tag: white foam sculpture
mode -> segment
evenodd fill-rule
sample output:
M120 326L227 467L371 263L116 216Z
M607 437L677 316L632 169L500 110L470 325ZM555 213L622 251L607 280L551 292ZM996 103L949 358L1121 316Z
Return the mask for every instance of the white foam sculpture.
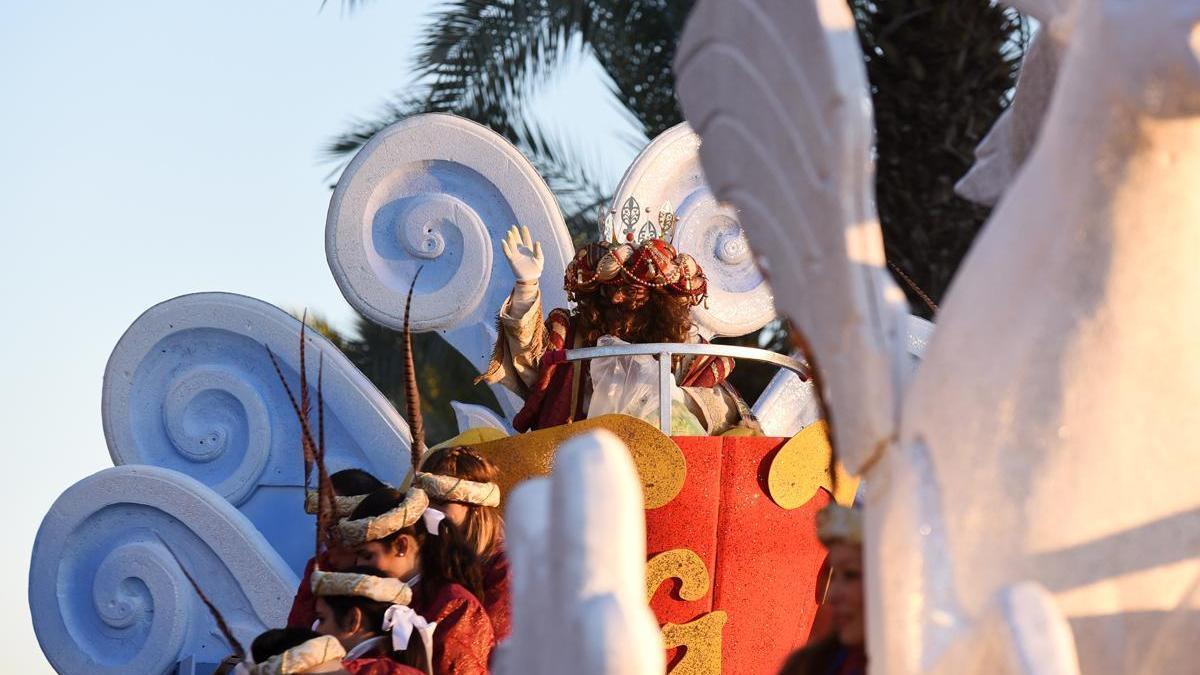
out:
M873 673L1181 673L1193 668L1192 642L1200 630L1200 495L1195 478L1200 446L1194 439L1200 390L1197 307L1200 303L1200 80L1197 0L1020 2L1051 32L1068 38L1054 91L1034 147L973 247L940 311L938 330L910 387L904 372L899 293L885 282L879 226L871 205L870 105L853 18L843 0L700 0L691 17L675 61L683 112L703 139L701 155L713 193L736 204L751 242L767 258L778 305L805 334L820 372L838 446L849 468L865 477L868 642Z
M987 206L994 206L1011 183L1033 147L1049 104L1064 49L1064 36L1054 34L1060 27L1043 27L1033 37L1022 60L1018 84L1012 102L997 120L975 150L975 161L971 168L955 185L956 192L963 197Z
M180 471L204 483L245 513L296 571L301 570L312 553L313 518L303 517L303 469L299 423L266 351L271 348L294 392L299 392L299 320L265 302L230 293L199 293L171 299L146 310L127 330L111 353L105 372L102 401L102 422L113 463L154 465ZM318 363L324 355L325 434L330 471L359 466L391 484L400 484L408 470L411 439L407 424L380 391L331 343L311 329L306 334L310 392L315 417Z
M447 114L414 115L377 133L353 158L340 178L329 205L326 234L326 253L332 274L350 304L373 321L399 331L403 326L405 301L414 273L423 267L412 302L412 328L416 332L437 330L482 373L486 370L496 337L495 313L513 288L514 278L499 249L505 233L514 223L528 227L544 249L546 279L561 279L575 250L554 196L528 160L503 137L475 122ZM543 287L543 301L549 307L567 306L565 292L558 283ZM497 384L493 389L507 415L514 415L521 402Z
M509 638L497 648L494 671L498 675L558 675L569 672L581 675L661 675L665 670L665 657L658 625L645 596L645 525L641 486L627 449L613 434L599 430L568 441L557 454L551 476L522 482L510 496L506 514L513 592L513 629Z
M246 646L265 629L284 625L298 579L246 517L216 493L192 478L171 470L143 465L108 468L73 485L57 499L38 530L30 565L29 602L34 628L44 653L56 672L68 675L117 675L172 672L176 663L185 658L215 664L232 652L180 567L192 575L228 621L237 639Z

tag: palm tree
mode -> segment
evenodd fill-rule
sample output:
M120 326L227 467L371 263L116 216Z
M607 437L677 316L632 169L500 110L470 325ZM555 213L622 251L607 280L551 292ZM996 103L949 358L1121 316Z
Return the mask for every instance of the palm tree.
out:
M594 57L610 78L613 98L640 124L644 142L683 120L675 98L672 65L675 49L694 0L459 0L442 5L426 30L416 52L416 85L387 105L381 114L361 121L332 140L326 148L331 157L342 158L355 151L377 131L414 113L447 111L485 124L520 147L556 191L573 235L580 241L589 235L597 208L609 201L591 167L561 139L542 133L527 103L538 84L571 58L584 54ZM1028 33L1021 16L988 0L850 0L858 25L874 100L878 141L877 202L889 258L935 299L939 299L988 212L953 195L952 185L970 166L973 149L1006 105ZM735 342L786 350L786 327L779 322ZM752 401L770 374L746 368L734 382ZM914 292L909 295L916 312L931 313ZM350 10L362 3L344 0Z
M470 386L476 374L475 367L437 333L419 333L413 335L413 348L418 380L421 384L421 403L426 435L431 444L450 438L457 433L457 427L449 402L457 401L488 406L499 413L500 407L492 391L484 386ZM291 310L291 314L297 319L306 318L309 328L323 335L352 362L389 400L397 410L406 410L402 334L377 324L359 315L352 332L342 333L321 314Z

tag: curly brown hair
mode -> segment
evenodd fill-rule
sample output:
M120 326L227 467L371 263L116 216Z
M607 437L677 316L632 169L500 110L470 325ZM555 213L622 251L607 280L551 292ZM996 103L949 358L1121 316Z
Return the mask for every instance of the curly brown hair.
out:
M634 285L622 285L613 287L601 287L597 292L578 296L574 313L579 320L578 327L584 346L594 346L602 335L610 335L630 343L686 343L693 325L690 314L691 303L687 297Z

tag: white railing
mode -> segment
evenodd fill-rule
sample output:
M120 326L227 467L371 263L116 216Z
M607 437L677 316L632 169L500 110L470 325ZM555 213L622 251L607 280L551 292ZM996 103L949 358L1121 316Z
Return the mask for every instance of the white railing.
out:
M598 358L622 356L654 356L659 363L659 417L660 429L670 436L672 407L671 386L673 382L672 359L673 355L696 355L723 356L769 363L791 370L803 380L808 380L810 370L806 363L792 357L767 350L749 347L711 344L681 343L647 343L643 344L623 344L565 350L564 359L569 362L590 360Z

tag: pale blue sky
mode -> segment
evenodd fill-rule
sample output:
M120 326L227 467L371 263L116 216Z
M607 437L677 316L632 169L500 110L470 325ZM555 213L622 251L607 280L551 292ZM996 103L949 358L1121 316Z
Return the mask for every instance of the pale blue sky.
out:
M319 146L356 116L369 113L407 82L413 40L434 2L377 2L345 15L335 0L321 13L319 0L291 0L97 3L87 1L7 0L0 5L0 222L3 228L0 292L7 324L0 338L0 425L6 432L5 464L11 542L0 568L0 642L7 672L51 672L35 642L28 612L26 583L32 539L49 505L70 484L110 464L100 422L101 377L108 354L126 327L145 309L164 299L191 292L217 290L244 293L289 309L307 306L346 326L351 315L326 266L322 243L330 164L320 161ZM613 183L634 151L617 140L631 128L612 106L594 64L583 61L545 87L538 115L601 158L606 182Z

